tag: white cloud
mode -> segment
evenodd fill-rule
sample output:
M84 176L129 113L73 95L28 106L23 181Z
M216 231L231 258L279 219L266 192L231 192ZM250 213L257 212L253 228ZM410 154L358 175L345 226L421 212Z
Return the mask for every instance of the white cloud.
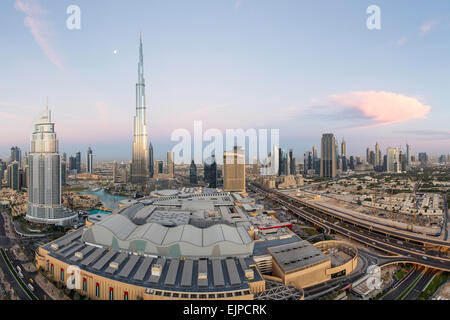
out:
M49 60L61 70L64 71L64 67L57 53L53 47L50 42L51 34L50 29L51 31L50 25L45 18L46 11L41 7L39 5L36 0L16 0L15 5L16 10L23 12L26 16L24 19L24 24L29 29L35 40Z

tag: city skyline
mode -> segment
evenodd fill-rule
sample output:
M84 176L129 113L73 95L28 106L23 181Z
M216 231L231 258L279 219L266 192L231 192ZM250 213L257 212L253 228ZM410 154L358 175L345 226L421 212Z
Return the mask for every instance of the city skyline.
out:
M248 128L269 127L280 128L280 146L286 149L292 148L298 159L313 145L319 145L322 132L333 132L338 140L345 137L348 155L364 154L364 150L378 142L383 153L389 147L410 144L414 153L425 152L435 155L447 153L450 136L446 103L450 97L448 93L441 89L449 70L449 47L443 39L450 26L449 20L440 13L450 6L442 1L432 8L416 3L379 1L382 12L382 30L370 31L365 26L367 1L350 6L331 3L328 14L312 3L299 4L289 1L281 7L266 1L256 4L251 1L242 1L238 7L234 1L213 4L204 2L169 4L136 1L126 5L130 15L120 19L122 3L102 9L97 22L92 22L92 12L103 5L84 2L79 3L83 15L81 31L68 30L65 26L67 2L51 3L19 0L0 3L2 14L15 31L4 35L5 40L18 39L0 55L7 77L0 79L0 113L5 120L0 141L0 157L6 158L12 145L16 145L26 152L33 115L43 108L45 95L50 95L50 106L54 110L62 151L70 154L92 147L98 161L131 160L129 149L131 143L133 91L130 84L135 82L135 38L141 29L147 40L143 49L148 53L146 75L151 85L150 99L152 138L156 159L162 159L175 143L170 142L170 132L180 127L192 131L194 120L203 120L208 128ZM168 29L164 17L173 13L180 20ZM266 40L261 34L276 40L277 49L265 46ZM201 5L203 10L198 24L187 23L197 17L196 8ZM269 30L264 24L266 17L278 27ZM24 22L31 20L39 22L34 29ZM404 6L408 6L410 15L407 20L403 14ZM43 43L38 41L40 33L48 36ZM186 8L192 13L187 17L180 15ZM26 70L28 76L25 80L19 75ZM26 96L20 94L19 87L27 90ZM210 31L204 28L214 19ZM18 58L5 65L13 55ZM213 17L206 19L205 10Z

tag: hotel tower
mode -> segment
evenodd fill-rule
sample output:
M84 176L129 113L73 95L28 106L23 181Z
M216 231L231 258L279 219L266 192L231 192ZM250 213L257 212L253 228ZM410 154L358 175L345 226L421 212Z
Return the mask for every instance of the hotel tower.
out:
M29 184L28 191L28 199L26 220L37 223L63 225L68 224L79 216L75 213L63 207L61 203L61 157L58 151L58 142L54 128L54 123L51 122L51 113L48 107L42 112L34 123L31 141L31 150L28 156L28 162L29 166L28 177Z

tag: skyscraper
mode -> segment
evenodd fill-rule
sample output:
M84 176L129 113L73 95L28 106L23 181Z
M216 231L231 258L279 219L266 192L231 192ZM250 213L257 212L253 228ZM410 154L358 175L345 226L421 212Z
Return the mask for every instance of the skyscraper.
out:
M346 143L344 139L343 138L341 145L341 154L343 157L346 156Z
M26 219L35 223L56 224L61 225L70 222L77 217L77 214L65 209L61 204L61 158L58 152L58 142L54 128L54 123L51 122L51 114L48 108L40 114L38 119L34 123L33 132L31 140L31 150L28 156L29 170L29 179L27 212Z
M93 174L93 153L91 148L89 147L87 152L86 163L86 172L90 174Z
M76 169L77 173L80 173L81 171L81 153L79 150L76 154Z
M346 172L347 170L347 165L346 148L346 143L344 139L342 139L341 148L341 156L342 166L341 168L343 172Z
M168 151L167 154L167 171L170 179L173 179L174 177L175 172L174 157L174 152L172 151Z
M144 185L147 183L149 176L149 157L147 136L146 117L146 106L145 89L144 68L143 53L142 34L140 40L138 71L138 81L136 85L136 114L134 118L134 138L132 148L131 180L132 184Z
M406 165L409 166L411 165L411 146L408 144L406 144Z
M197 173L197 168L193 159L190 166L190 184L192 185L196 185L198 184Z
M323 134L321 142L321 150L320 173L320 177L334 178L336 175L336 146L335 139L333 134Z
M149 172L150 178L153 178L154 174L154 163L153 148L152 144L150 141L149 150Z
M17 161L13 161L12 163L7 166L7 179L8 187L13 190L17 191L20 190L20 185L19 166L19 162Z
M401 171L401 167L399 150L396 148L388 148L387 150L386 167L386 171L389 172L396 173L400 173Z
M380 147L378 143L378 141L375 146L375 167L380 167L382 164L382 159Z
M207 182L208 186L211 188L217 188L217 180L218 178L217 165L214 154L211 157L207 158L204 162L204 181Z
M313 153L310 151L306 151L304 154L304 174L308 174L308 171L313 169L314 168L314 164Z
M11 150L10 163L17 161L19 165L19 167L22 167L22 155L21 150L19 147L15 146L16 147L12 147Z
M245 184L245 154L244 150L240 147L235 146L232 151L224 151L223 168L223 190L226 192L245 192L246 187Z
M289 174L292 175L296 175L296 161L294 157L293 156L293 149L290 149L289 152Z
M366 163L370 164L370 148L367 148L366 151Z

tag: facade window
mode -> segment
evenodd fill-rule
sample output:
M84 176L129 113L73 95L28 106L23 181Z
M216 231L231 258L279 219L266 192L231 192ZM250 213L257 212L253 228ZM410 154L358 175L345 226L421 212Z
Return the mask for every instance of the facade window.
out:
M128 293L126 290L124 293L124 300L128 300Z
M110 296L110 300L114 300L114 291L112 287L111 286L109 290Z
M54 266L52 263L51 266L50 271L52 276L54 276Z
M96 283L96 297L100 297L100 288L99 283Z
M64 282L64 270L65 269L61 268L61 278L60 276L62 282L63 280Z
M87 292L87 279L85 278L83 278L83 291L86 292Z

